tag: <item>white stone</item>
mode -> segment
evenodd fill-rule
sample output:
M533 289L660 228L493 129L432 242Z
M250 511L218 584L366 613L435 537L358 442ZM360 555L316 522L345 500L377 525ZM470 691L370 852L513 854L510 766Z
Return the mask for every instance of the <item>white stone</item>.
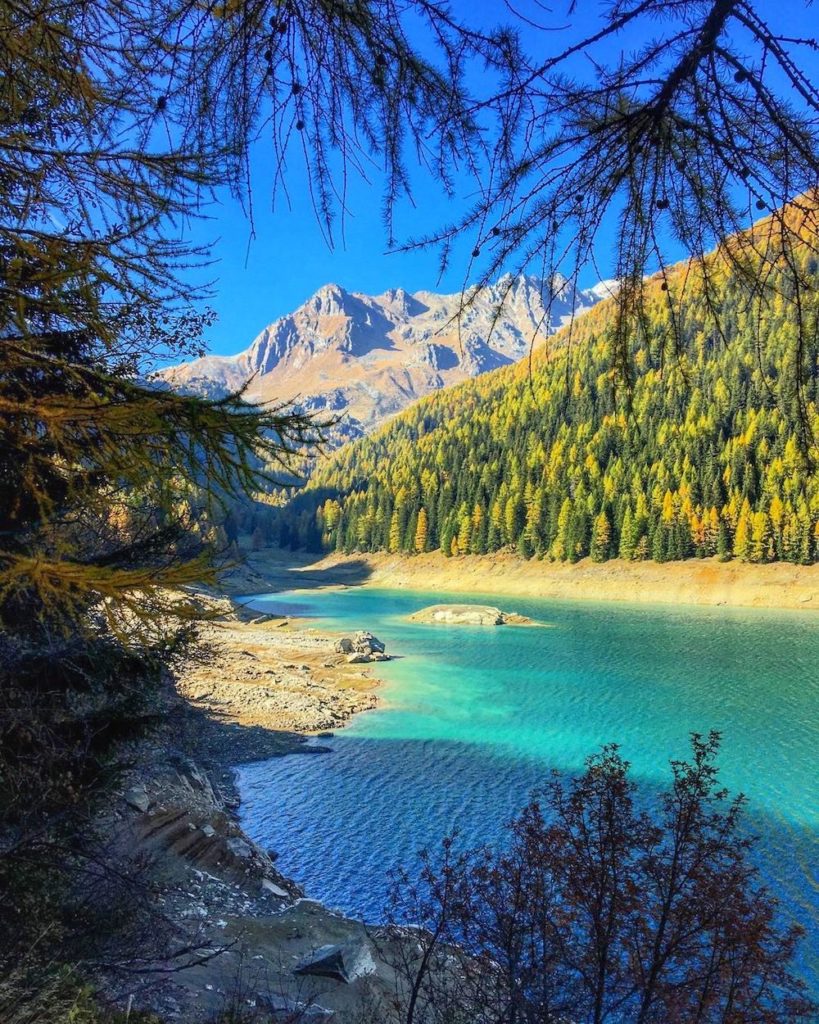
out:
M269 879L264 877L261 884L262 888L276 896L282 898L289 898L289 893Z

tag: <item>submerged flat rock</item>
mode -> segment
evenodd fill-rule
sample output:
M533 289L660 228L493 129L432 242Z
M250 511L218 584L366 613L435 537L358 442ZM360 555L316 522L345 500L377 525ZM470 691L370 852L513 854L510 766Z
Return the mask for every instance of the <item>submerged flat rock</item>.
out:
M410 621L424 623L438 623L452 625L485 626L512 625L540 625L533 620L515 612L506 612L492 606L469 604L440 604L427 607L409 616Z

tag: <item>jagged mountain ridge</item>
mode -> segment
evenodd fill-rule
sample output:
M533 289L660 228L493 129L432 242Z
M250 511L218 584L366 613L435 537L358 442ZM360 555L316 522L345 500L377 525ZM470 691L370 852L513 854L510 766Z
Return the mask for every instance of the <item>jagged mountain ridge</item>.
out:
M209 356L162 371L161 377L175 387L217 397L249 383L247 398L258 401L294 401L301 409L328 413L340 419L334 435L337 442L361 436L423 395L520 359L566 322L589 309L612 292L611 282L603 282L591 289L577 290L563 278L555 279L551 294L535 276L507 276L471 295L465 309L462 294L443 295L425 290L410 294L398 287L375 297L348 291L334 284L326 285L292 313L275 320L259 334L248 349L232 357Z

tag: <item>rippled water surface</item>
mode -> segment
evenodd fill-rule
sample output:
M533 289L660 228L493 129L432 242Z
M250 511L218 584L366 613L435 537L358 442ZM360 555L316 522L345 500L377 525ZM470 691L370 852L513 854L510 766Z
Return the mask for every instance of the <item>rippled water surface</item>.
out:
M637 777L648 785L665 782L669 757L686 756L688 733L720 729L724 735L721 763L724 784L749 796L749 823L764 837L759 856L764 875L786 909L810 931L801 966L813 989L819 993L819 682L819 620L813 614L679 607L662 608L476 597L549 623L547 629L427 626L406 622L405 615L448 597L416 592L363 589L311 594L303 592L253 599L256 607L290 608L337 629L370 628L400 659L377 667L385 682L380 710L363 714L326 744L333 749L329 756L294 755L241 768L242 822L254 839L280 852L279 868L301 882L309 894L354 915L379 919L390 867L413 864L414 852L457 827L467 845L500 839L503 827L550 768L578 770L585 756L609 740L619 742Z

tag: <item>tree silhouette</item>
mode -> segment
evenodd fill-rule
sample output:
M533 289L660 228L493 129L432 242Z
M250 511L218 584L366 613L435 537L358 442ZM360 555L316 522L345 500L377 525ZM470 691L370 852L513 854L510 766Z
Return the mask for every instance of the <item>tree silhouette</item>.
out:
M759 318L781 297L794 307L793 355L784 374L797 388L804 447L812 441L804 405L805 353L817 330L806 300L815 286L797 252L807 243L816 254L815 190L819 184L819 90L810 63L816 59L816 39L794 34L794 25L810 23L811 0L776 11L749 0L616 0L590 29L573 33L574 14L588 6L570 2L564 10L551 10L540 27L528 22L526 44L511 80L475 106L475 116L494 115L498 130L478 199L465 216L415 243L440 247L446 265L456 240L466 232L473 240L473 257L464 278L486 283L510 268L538 268L546 285L560 272L572 281L608 256L609 236L614 238L610 275L619 280L618 315L607 338L613 362L628 398L635 370L629 344L635 334L645 336L645 275L659 275L667 297L668 321L663 335L669 360L679 357L683 342L677 313L686 296L685 286L672 289L666 275L670 260L688 256L693 269L705 271L714 335L726 342L732 333L719 309L720 277L710 273L707 255L714 247L731 263L749 307Z
M198 351L207 317L191 312L203 295L189 284L189 267L208 256L187 244L178 225L200 214L217 189L228 188L252 205L247 177L249 148L262 132L269 131L276 160L275 188L286 189L285 154L297 137L310 171L315 207L330 237L334 206L345 202L333 183L380 154L385 168L388 207L406 186L409 146L444 179L453 161L477 151L478 132L465 106L462 84L465 62L477 53L500 62L505 40L468 31L437 5L417 3L414 11L434 29L435 42L425 57L409 44L403 8L392 0L364 3L172 3L162 0L139 6L94 0L70 7L37 0L0 5L0 73L2 77L0 184L4 210L0 223L0 407L3 416L0 464L0 604L6 623L75 625L84 607L95 606L112 623L120 610L147 618L148 598L168 585L191 582L206 570L179 546L208 536L207 517L224 497L264 487L271 470L289 470L290 454L319 439L316 425L291 410L250 408L239 394L213 402L145 385L145 375L158 357Z
M760 884L748 856L754 845L742 827L743 798L730 799L720 786L715 761L720 737L714 732L707 739L693 735L691 761L671 761L671 783L647 810L617 746L605 746L575 779L555 776L511 824L504 849L458 853L449 838L438 860L425 853L419 883L403 875L396 879L391 906L394 934L401 935L407 922L419 927L417 942L399 948L398 967L402 1020L424 1023L465 1019L478 1024L553 1024L568 1020L583 1024L617 1021L623 1024L808 1021L815 1010L788 966L800 933L777 922L777 903Z
M83 966L82 919L67 933L67 897L88 881L87 864L106 866L86 811L116 776L125 740L157 722L168 673L187 641L185 585L210 580L226 502L236 495L292 479L291 456L320 438L320 426L292 409L250 406L241 393L214 401L163 389L147 378L158 360L199 352L207 315L196 312L207 291L190 285L191 268L208 262L208 253L185 242L187 226L226 188L252 206L247 174L250 146L269 129L277 157L276 190L285 189L284 152L298 138L310 168L316 207L329 229L333 202L329 174L384 163L389 201L406 185L406 148L412 145L443 175L455 155L477 147L479 136L461 98L466 46L490 55L496 43L460 29L436 4L418 3L417 12L438 28L426 58L409 45L400 2L185 2L0 0L0 696L0 873L3 965L24 965L2 1000L25 1007L25 996L64 962Z

